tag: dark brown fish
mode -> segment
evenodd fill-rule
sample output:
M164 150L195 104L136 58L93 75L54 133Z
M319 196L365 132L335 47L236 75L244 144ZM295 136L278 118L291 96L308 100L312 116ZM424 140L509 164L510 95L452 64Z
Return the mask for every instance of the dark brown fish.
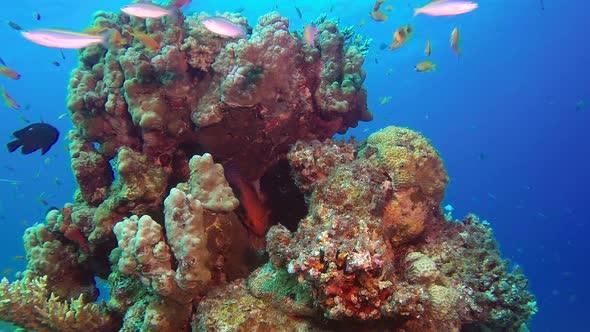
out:
M56 143L59 137L59 131L54 127L45 123L35 123L13 133L16 140L8 143L7 146L9 152L13 152L17 149L22 146L21 153L24 154L29 154L37 150L42 149L42 156L49 151L52 146Z
M16 23L12 21L9 21L7 22L9 26L13 29L18 31L22 31L24 30L21 26Z
M296 6L295 5L295 9L297 13L299 18L302 19L302 13L300 9Z

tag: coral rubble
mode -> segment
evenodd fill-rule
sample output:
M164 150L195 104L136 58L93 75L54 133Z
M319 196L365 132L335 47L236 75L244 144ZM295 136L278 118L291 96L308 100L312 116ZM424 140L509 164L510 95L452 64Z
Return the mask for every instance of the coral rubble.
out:
M334 142L333 136L372 118L367 108L363 65L369 42L324 17L317 20L318 37L314 46L306 43L300 35L289 31L289 21L275 12L262 16L247 38L235 39L216 36L200 23L208 14L142 20L121 14L99 12L92 26L114 32L113 45L108 49L95 45L80 51L79 67L72 72L67 103L75 129L69 133L72 170L78 184L73 203L47 213L46 222L29 228L23 237L29 266L13 284L4 279L0 285L0 319L37 331L324 331L350 329L401 331L519 331L537 310L533 295L527 291L527 279L502 259L488 224L471 215L461 222L447 220L440 208L449 179L440 156L425 137L409 129L389 127L371 135L365 142ZM108 302L94 303L100 292L95 280L104 279L109 291ZM247 27L246 17L228 12L222 17ZM140 34L154 40L144 45Z

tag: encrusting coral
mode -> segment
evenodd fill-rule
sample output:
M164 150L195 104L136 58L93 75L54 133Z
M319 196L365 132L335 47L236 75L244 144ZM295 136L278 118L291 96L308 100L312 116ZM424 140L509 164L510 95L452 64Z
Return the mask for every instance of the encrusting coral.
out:
M73 173L78 185L73 202L47 213L45 223L28 228L24 237L28 266L17 281L0 283L0 318L26 328L41 331L187 331L270 330L325 331L351 329L402 331L520 330L537 310L533 295L528 292L526 279L518 269L508 272L508 263L502 260L489 226L471 215L459 223L445 219L440 207L449 180L439 154L423 135L406 128L389 127L371 135L365 142L331 140L332 136L373 118L368 110L362 65L370 42L323 16L314 22L318 35L312 44L289 29L289 20L275 12L262 16L253 29L242 14L225 13L220 16L249 30L246 38L225 38L208 31L202 23L207 13L147 20L101 11L94 16L93 29L113 32L112 47L90 46L80 51L78 67L71 74L67 104L75 128L68 134ZM103 279L109 287L109 300L98 303L97 279ZM139 35L146 34L154 40L145 45Z

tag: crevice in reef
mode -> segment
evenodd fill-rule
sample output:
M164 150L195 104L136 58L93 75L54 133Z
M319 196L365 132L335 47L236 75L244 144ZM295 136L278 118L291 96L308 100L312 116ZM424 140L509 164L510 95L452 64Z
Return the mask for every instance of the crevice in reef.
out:
M260 181L260 187L262 192L267 198L266 202L271 209L271 225L281 224L291 231L296 231L298 224L307 214L308 210L303 193L300 191L291 175L291 168L287 159L283 158L269 168Z

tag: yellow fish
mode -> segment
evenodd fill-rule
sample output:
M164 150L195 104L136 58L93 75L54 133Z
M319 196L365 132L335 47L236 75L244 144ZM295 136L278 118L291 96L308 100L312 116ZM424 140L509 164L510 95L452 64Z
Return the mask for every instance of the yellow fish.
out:
M431 44L430 40L427 40L427 41L424 53L426 56L430 56L432 51L431 48Z
M383 22L387 21L388 17L389 16L380 11L374 11L370 13L371 18L376 21L379 22Z
M380 11L381 6L385 0L376 0L372 11L370 15L372 19L378 22L383 22L387 20L388 19L388 15Z
M428 72L432 71L436 69L436 65L430 60L426 60L421 62L415 66L415 70L419 72Z
M452 31L450 41L451 46L454 52L458 55L462 54L461 53L461 50L459 46L460 40L460 35L459 30L456 26Z

